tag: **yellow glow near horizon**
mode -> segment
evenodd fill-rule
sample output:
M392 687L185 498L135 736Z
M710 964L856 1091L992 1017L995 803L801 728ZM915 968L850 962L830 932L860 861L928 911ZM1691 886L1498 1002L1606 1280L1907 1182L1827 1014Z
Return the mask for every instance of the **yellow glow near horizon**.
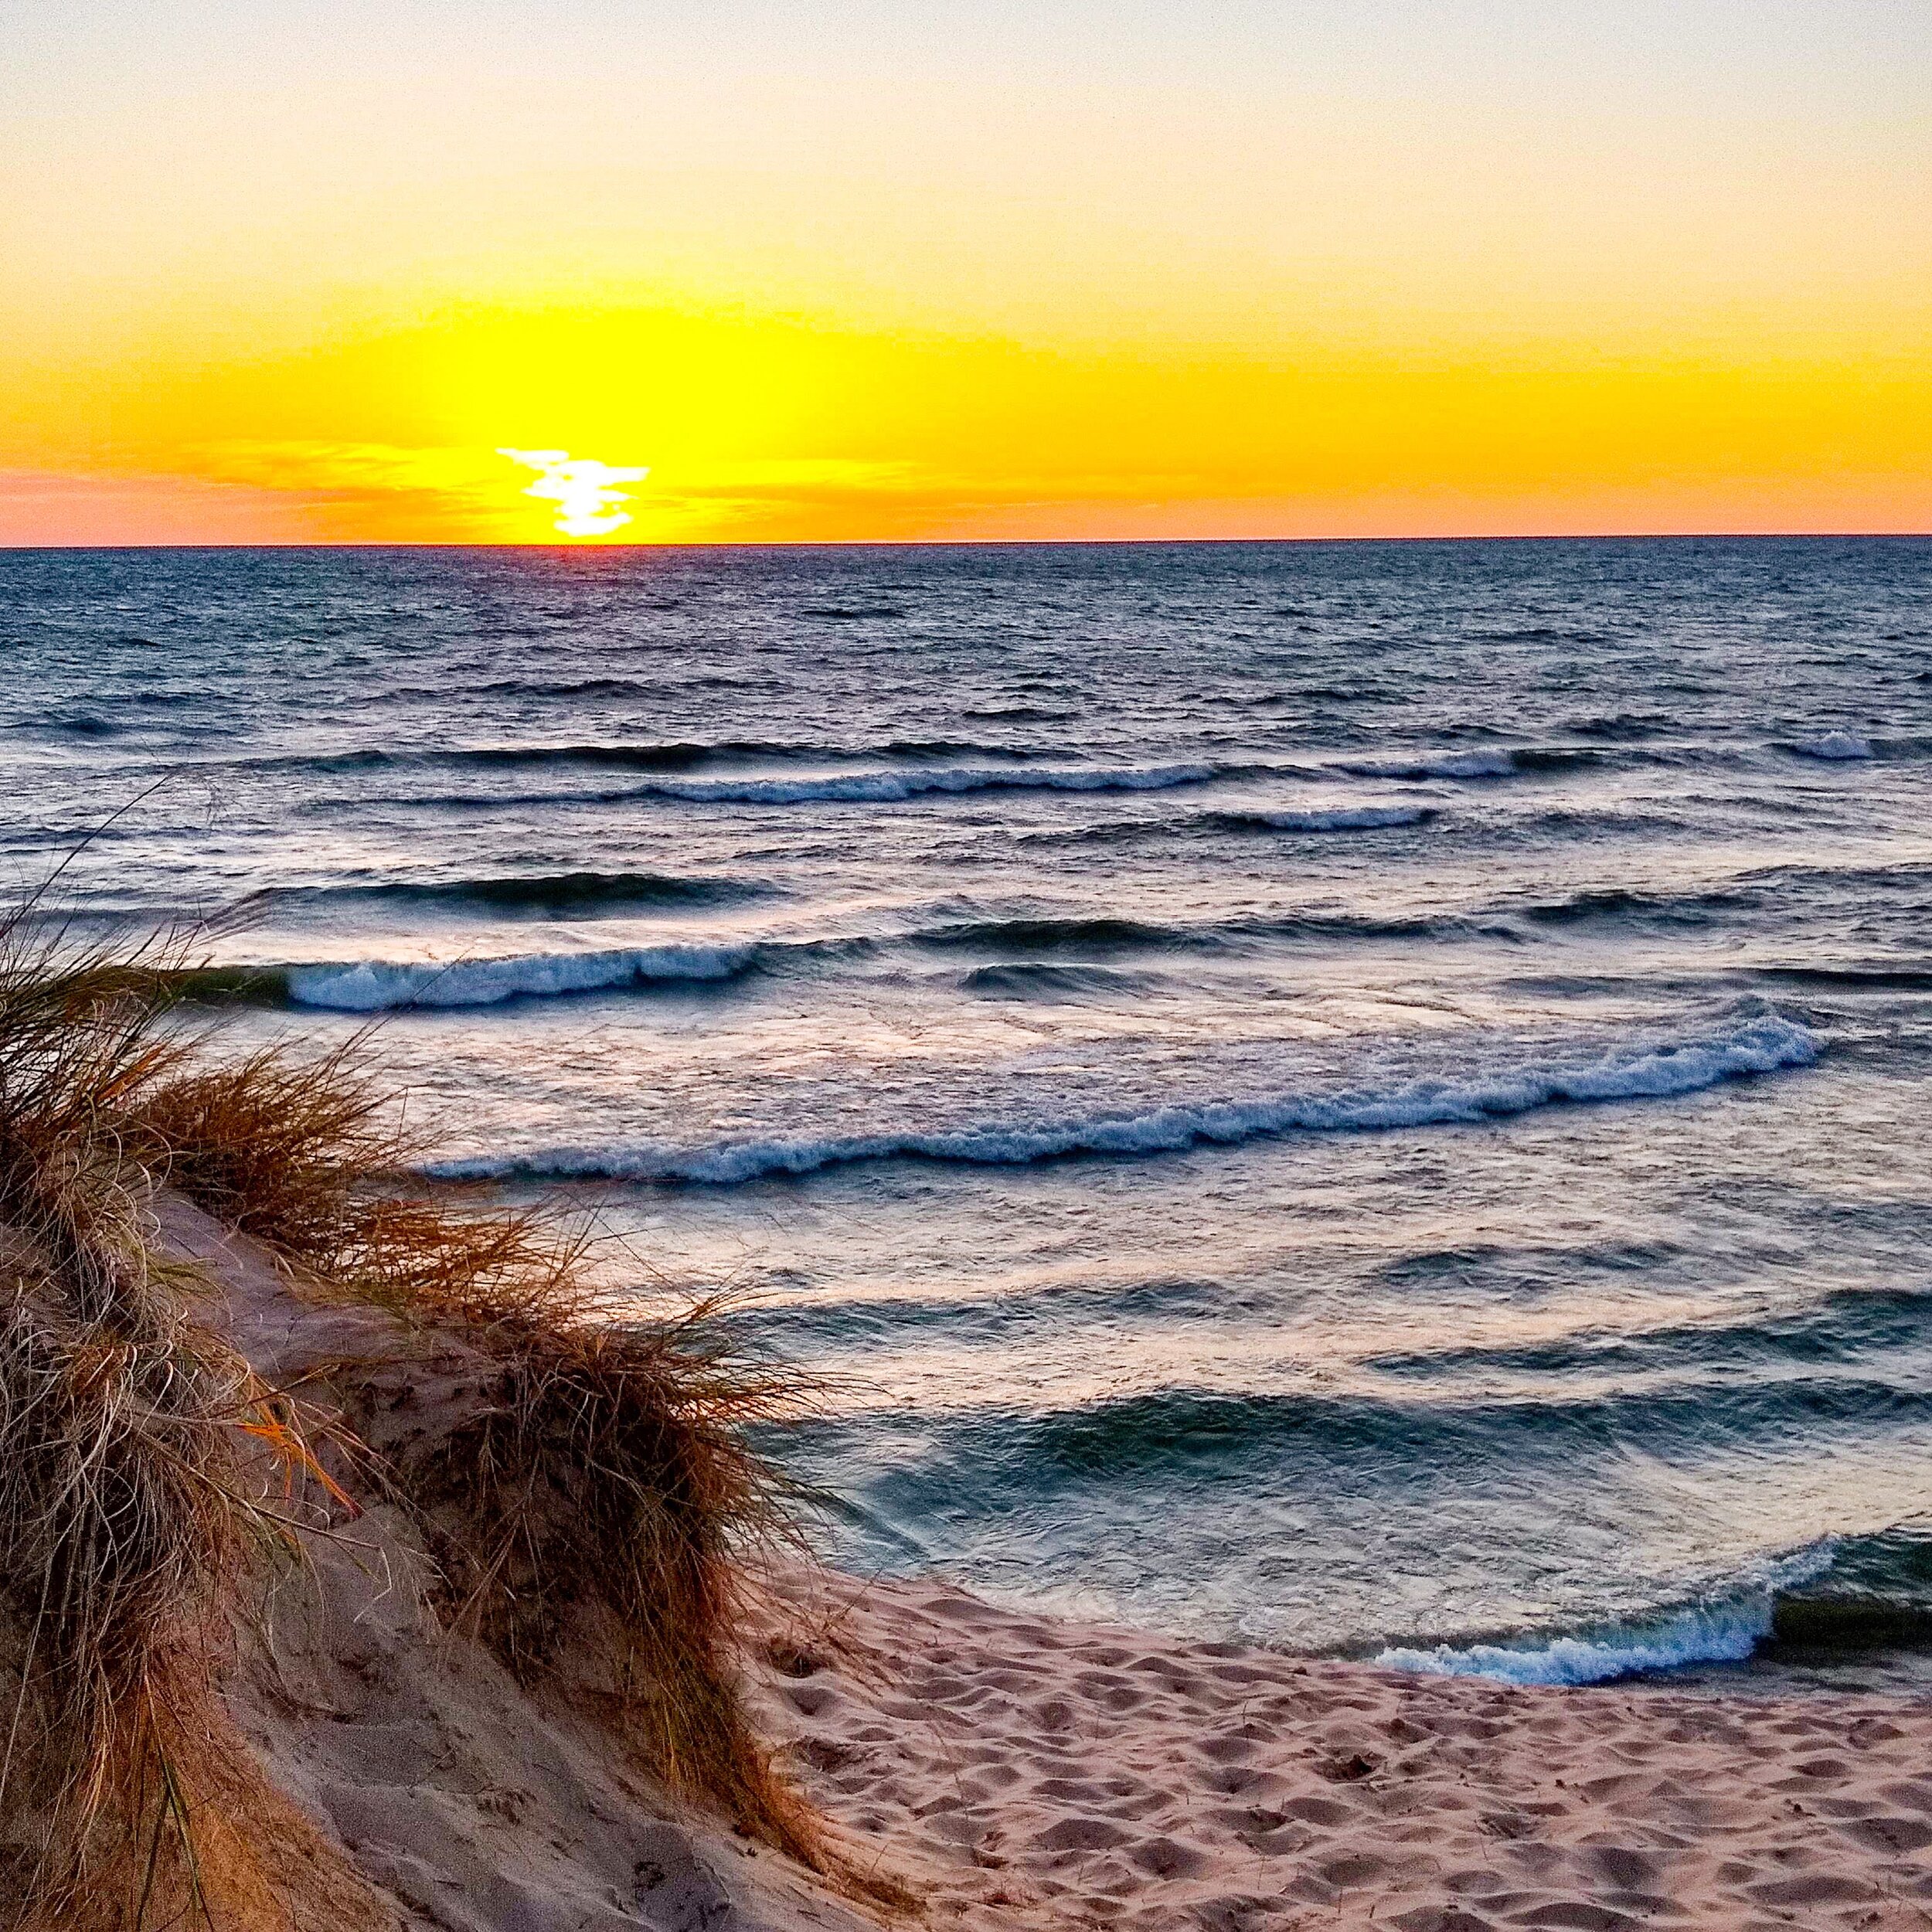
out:
M620 506L630 500L630 492L617 486L644 480L650 473L648 467L614 467L592 458L573 458L567 450L530 451L499 447L497 454L539 472L537 480L524 488L523 495L555 503L554 524L558 533L573 538L607 537L632 522L632 517Z
M543 22L502 0L468 0L454 40L440 0L322 0L299 22L226 0L73 0L60 17L0 19L0 65L19 128L0 174L0 541L636 542L1932 528L1932 20L1894 0L1703 0L1695 10L1656 0L1389 0L1386 7L1216 0L1211 22L1143 0L940 0L916 14L879 0L828 0L811 18L756 0L665 0L648 32L618 0L556 0ZM519 474L505 450L610 468Z

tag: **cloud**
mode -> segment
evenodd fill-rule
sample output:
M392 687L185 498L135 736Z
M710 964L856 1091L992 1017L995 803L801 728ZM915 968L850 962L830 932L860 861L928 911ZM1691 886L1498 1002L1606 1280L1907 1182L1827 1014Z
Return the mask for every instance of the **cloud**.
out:
M523 451L504 447L497 454L541 473L522 494L556 503L555 527L560 534L579 537L608 535L633 521L629 513L617 507L629 500L631 493L614 486L641 481L650 474L648 468L620 468L588 458L573 458L563 451Z

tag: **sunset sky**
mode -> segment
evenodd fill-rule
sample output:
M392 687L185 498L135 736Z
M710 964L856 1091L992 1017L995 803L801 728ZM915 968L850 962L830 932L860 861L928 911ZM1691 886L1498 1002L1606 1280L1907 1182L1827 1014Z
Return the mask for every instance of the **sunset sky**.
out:
M1932 529L1932 0L60 0L0 9L0 543L567 542ZM571 506L539 488L565 459L635 473Z

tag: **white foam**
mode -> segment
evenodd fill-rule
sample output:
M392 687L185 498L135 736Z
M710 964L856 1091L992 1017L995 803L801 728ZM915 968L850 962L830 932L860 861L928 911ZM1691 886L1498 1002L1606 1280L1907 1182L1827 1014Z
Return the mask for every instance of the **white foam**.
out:
M1165 1107L1142 1113L974 1126L951 1131L900 1131L838 1137L781 1137L689 1147L655 1141L447 1160L428 1170L438 1178L474 1179L529 1177L668 1179L729 1185L774 1173L803 1174L833 1165L902 1156L976 1165L1014 1165L1076 1154L1144 1155L1290 1131L1359 1131L1485 1121L1550 1104L1671 1096L1706 1088L1726 1079L1811 1063L1818 1054L1817 1042L1805 1028L1772 1014L1715 1037L1681 1044L1625 1048L1587 1060L1326 1095L1284 1094L1226 1103Z
M433 962L356 962L289 968L286 978L290 998L302 1005L363 1013L410 1007L454 1007L492 1005L522 996L544 997L653 981L713 980L731 976L748 964L753 949L749 946L665 945L651 947Z
M1512 755L1505 751L1431 754L1338 762L1337 768L1357 776L1400 779L1438 778L1456 779L1496 778L1512 775L1517 769Z
M1428 807L1368 806L1295 811L1259 811L1244 815L1253 821L1280 830L1314 832L1378 828L1412 825L1424 821L1433 815Z
M1042 789L1077 791L1158 790L1207 781L1218 774L1213 765L1195 764L1141 767L945 767L778 778L732 777L657 780L635 788L638 795L663 797L692 802L781 804L805 802L891 802L931 794L962 793L988 789Z
M1743 1661L1772 1628L1772 1606L1768 1595L1747 1603L1685 1611L1647 1628L1594 1638L1563 1637L1537 1645L1477 1645L1460 1648L1442 1645L1427 1649L1393 1648L1371 1660L1379 1668L1425 1674L1483 1677L1520 1685L1580 1685L1701 1662Z
M1521 1685L1576 1685L1708 1662L1743 1662L1772 1631L1776 1592L1821 1576L1832 1566L1837 1539L1828 1537L1791 1555L1757 1566L1726 1597L1665 1615L1652 1621L1537 1643L1386 1648L1371 1661L1379 1668L1425 1674L1483 1677Z
M1791 748L1801 755L1816 759L1835 761L1869 760L1874 755L1872 745L1866 738L1843 730L1832 730L1812 739L1799 741Z

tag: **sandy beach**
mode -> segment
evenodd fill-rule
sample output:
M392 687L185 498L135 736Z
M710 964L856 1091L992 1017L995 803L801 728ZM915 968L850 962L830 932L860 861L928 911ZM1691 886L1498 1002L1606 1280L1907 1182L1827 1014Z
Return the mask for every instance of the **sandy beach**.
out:
M1611 1932L1640 1926L1906 1927L1932 1922L1932 1702L1893 1694L1617 1686L1552 1689L1423 1677L1023 1616L933 1583L859 1584L798 1576L799 1651L767 1677L761 1702L773 1734L787 1736L811 1795L856 1839L878 1845L931 1902L933 1922L975 1927L1397 1927L1400 1932L1488 1932L1518 1926Z

